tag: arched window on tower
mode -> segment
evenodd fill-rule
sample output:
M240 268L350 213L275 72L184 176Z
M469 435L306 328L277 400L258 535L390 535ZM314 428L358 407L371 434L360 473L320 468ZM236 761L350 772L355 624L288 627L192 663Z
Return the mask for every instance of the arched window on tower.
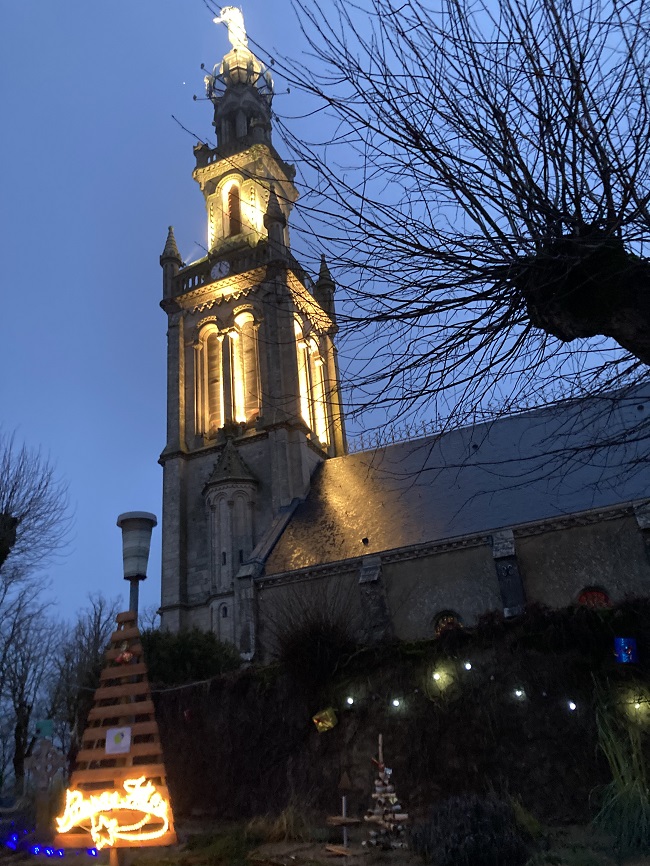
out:
M196 347L197 353L195 360L195 428L198 435L211 436L223 425L224 414L223 395L223 386L222 345L223 337L215 325L209 325L202 330Z
M227 216L228 228L226 234L231 237L240 233L242 229L241 214L241 204L239 184L233 183L227 190L226 210Z
M303 420L310 429L314 429L311 407L311 401L310 397L311 393L310 370L308 346L303 333L303 326L299 319L295 317L294 324L296 342L300 411Z
M230 420L243 424L253 424L260 415L261 396L258 349L258 325L251 311L246 310L235 316L234 327L229 331L220 331L216 324L208 324L201 330L195 348L195 430L197 435L211 438Z
M296 344L300 406L301 415L305 423L315 434L322 445L328 444L327 410L325 396L325 383L322 360L317 338L313 335L305 335L305 329L300 319L296 317L294 321Z
M311 387L311 400L313 424L314 431L322 444L328 444L327 420L325 398L325 388L323 372L323 362L316 339L312 335L307 342L308 347Z
M260 408L260 385L257 332L258 328L251 311L245 311L238 314L235 318L235 330L232 335L236 337L232 342L233 361L232 365L233 373L234 419L240 423L249 423L253 421L259 416Z

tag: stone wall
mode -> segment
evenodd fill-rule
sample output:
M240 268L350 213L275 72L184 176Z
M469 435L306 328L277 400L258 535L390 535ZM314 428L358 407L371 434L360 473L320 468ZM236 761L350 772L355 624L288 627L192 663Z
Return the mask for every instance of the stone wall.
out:
M508 606L497 568L497 557L504 552L494 547L494 536L487 535L394 551L271 577L257 581L257 605L260 630L260 659L273 658L273 648L264 635L268 618L276 620L286 598L304 596L306 603L325 594L331 601L339 595L338 608L350 612L340 619L357 625L356 637L363 640L368 631L368 617L378 616L376 604L370 612L364 610L364 594L368 594L366 560L375 563L372 579L375 595L385 598L386 623L378 624L380 636L392 636L405 641L426 639L434 635L436 616L443 611L454 611L464 626L472 626L488 611L504 611ZM509 534L512 554L501 561L509 563L511 584L520 582L524 603L561 607L576 603L581 590L595 585L605 590L614 604L628 597L650 594L650 562L643 534L630 506L600 511L519 527Z

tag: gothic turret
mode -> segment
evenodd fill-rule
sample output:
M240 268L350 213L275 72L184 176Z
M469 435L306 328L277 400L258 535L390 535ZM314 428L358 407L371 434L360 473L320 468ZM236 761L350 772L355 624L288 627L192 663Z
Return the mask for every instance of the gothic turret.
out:
M334 324L336 321L334 297L336 287L326 262L325 256L322 254L318 280L315 285L314 292L314 296Z
M287 221L279 203L274 187L271 186L267 207L264 217L264 224L268 233L268 241L272 258L282 257L286 251L284 240Z
M163 298L171 297L173 292L173 281L183 263L176 242L173 229L173 226L169 226L167 238L163 252L160 257L160 264L163 269Z

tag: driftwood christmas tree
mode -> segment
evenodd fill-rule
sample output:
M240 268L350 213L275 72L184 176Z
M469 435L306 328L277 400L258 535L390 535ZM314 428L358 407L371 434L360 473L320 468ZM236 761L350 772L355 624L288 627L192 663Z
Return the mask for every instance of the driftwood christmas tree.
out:
M67 793L64 814L57 819L56 846L69 848L106 847L115 848L170 845L176 842L161 745L135 613L118 613L116 630L112 635L106 654L106 665L102 672Z
M374 784L375 789L372 795L372 803L363 819L372 825L368 839L363 845L380 847L384 849L407 848L405 837L406 823L409 817L403 810L396 793L392 778L392 769L385 766L383 752L383 737L379 733L378 742L378 756L373 761L377 768L377 774Z

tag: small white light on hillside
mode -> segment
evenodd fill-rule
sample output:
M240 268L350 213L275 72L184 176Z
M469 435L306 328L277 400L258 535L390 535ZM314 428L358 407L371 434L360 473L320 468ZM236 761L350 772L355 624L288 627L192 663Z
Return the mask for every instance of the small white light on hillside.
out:
M523 690L519 688L518 688L514 690L514 693L515 697L520 698L524 697L524 693L525 694Z
M634 708L638 710L640 707L641 706L639 702L638 701L634 703Z
M468 661L467 660L464 664L464 668L468 671L472 669L472 666L470 662Z
M349 705L353 705L354 703L354 699L352 696L348 696L346 699L347 704Z
M433 679L437 681L439 681L441 677L440 673L436 672L433 675Z
M568 703L568 707L570 711L575 711L577 708L577 706L575 702L573 701L569 701Z
M400 705L400 700L398 699L393 699L392 704L395 707L399 707Z

